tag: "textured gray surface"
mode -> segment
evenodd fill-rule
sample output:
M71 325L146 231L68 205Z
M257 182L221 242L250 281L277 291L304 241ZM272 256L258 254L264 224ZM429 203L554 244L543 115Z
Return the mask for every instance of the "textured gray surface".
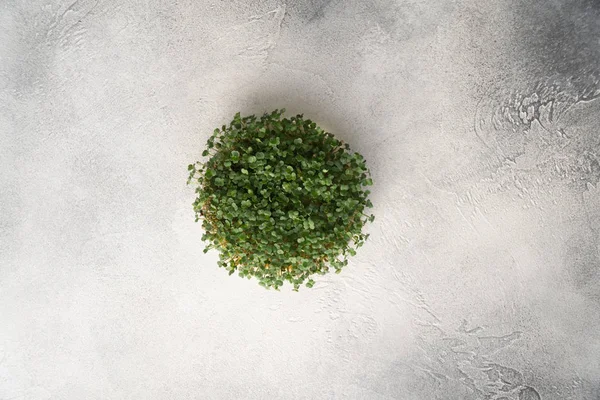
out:
M527 399L600 399L600 99L600 8L595 1L539 0L321 1L152 1L80 0L73 2L3 0L0 13L0 399ZM372 237L342 274L320 278L313 290L272 292L216 268L216 255L202 253L200 225L193 222L193 190L185 186L186 168L197 156L213 128L229 121L235 112L259 113L281 107L306 114L364 154L373 172L376 222L368 228Z

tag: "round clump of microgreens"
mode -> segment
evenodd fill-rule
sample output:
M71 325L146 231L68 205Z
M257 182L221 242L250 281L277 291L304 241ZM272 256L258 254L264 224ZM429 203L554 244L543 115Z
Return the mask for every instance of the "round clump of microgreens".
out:
M230 124L214 130L202 155L207 161L190 164L188 184L196 185L197 197L193 204L197 222L201 219L204 232L202 238L207 244L204 250L217 249L220 254L219 266L228 270L230 275L237 272L241 277L256 278L263 287L279 289L286 280L297 291L302 284L312 288L315 274L323 275L333 269L338 274L368 237L362 230L365 224L375 218L366 211L373 206L368 198L370 191L364 188L373 184L364 158L358 153L350 151L349 145L337 139L300 114L290 118L282 118L285 108L258 118L254 115L243 117L238 112Z

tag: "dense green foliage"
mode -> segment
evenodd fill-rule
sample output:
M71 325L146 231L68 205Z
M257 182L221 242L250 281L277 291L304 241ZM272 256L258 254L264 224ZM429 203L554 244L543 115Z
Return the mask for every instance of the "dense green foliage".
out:
M209 160L189 165L189 183L197 184L197 198L193 204L197 221L201 220L205 232L201 239L209 243L204 251L214 248L220 252L219 266L243 277L256 277L263 286L278 289L286 281L290 282L296 291L302 283L311 288L314 283L310 275L327 273L332 267L338 274L369 235L361 232L365 223L375 218L365 210L373 206L368 198L370 192L363 187L373 184L364 159L359 153L351 153L349 147L301 115L282 119L283 109L264 115L258 120L254 115L242 118L238 112L230 125L216 129L207 142L207 149L201 154Z

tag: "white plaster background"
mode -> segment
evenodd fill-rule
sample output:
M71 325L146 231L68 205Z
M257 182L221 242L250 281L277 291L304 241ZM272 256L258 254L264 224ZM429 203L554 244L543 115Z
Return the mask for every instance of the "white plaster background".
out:
M151 1L79 0L74 2L2 0L0 14L0 399L65 399L600 399L600 105L598 85L600 10L594 1L444 0ZM372 197L376 222L368 227L371 237L343 273L320 278L312 290L271 292L216 267L216 254L202 254L200 225L193 222L193 189L185 186L188 164L196 160L213 128L231 120L235 112L260 113L283 107L313 119L366 156L375 181Z

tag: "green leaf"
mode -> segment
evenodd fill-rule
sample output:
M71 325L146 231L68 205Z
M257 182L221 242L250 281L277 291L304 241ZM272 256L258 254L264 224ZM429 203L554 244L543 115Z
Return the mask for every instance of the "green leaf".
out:
M209 151L208 150L205 150L202 152L202 156L205 157L209 155Z
M216 186L224 186L225 182L223 178L215 178L214 182Z

